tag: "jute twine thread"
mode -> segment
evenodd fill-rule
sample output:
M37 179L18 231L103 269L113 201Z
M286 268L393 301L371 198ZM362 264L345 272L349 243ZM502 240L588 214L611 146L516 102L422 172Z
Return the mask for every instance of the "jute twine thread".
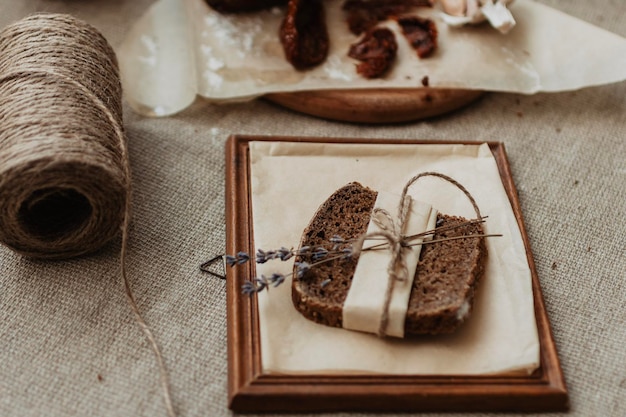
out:
M0 34L0 241L15 251L29 257L47 259L64 259L95 251L121 233L120 274L130 306L157 358L166 408L170 417L175 415L170 397L168 379L162 356L154 337L141 315L128 280L126 264L131 200L130 168L122 118L122 91L115 53L104 37L93 27L71 16L56 14L42 14L28 17L5 28Z

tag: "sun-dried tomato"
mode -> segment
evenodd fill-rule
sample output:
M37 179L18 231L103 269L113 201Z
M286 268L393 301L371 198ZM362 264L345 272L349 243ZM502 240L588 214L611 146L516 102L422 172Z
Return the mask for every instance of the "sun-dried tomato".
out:
M343 9L347 14L347 22L351 32L358 35L371 29L379 23L392 17L395 17L408 12L415 7L422 7L431 5L429 0L348 0L343 4Z
M347 55L362 62L357 67L357 72L366 78L378 78L385 74L395 60L397 49L397 44L393 32L386 28L377 28L367 32L361 40L351 46Z
M326 59L329 47L329 38L325 18L325 11L321 0L289 0L286 14L280 29L280 38L286 58L296 69L301 70L307 69L320 64Z
M420 58L424 58L430 56L437 47L437 29L435 23L429 19L422 18L415 16L408 17L403 17L396 19L402 29L404 35L415 50Z

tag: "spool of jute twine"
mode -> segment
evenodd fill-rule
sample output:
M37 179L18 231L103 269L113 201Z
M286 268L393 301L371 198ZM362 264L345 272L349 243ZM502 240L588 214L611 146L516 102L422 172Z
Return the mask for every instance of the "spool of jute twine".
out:
M0 241L21 254L38 258L68 258L97 250L118 234L124 218L129 180L127 154L122 122L121 88L115 55L108 43L94 28L74 18L63 15L34 15L8 26L0 34Z
M151 331L141 316L133 295L126 273L126 257L130 211L130 169L122 118L122 92L116 56L106 39L92 26L69 15L40 14L28 17L12 24L0 32L0 242L22 255L45 259L64 259L95 251L121 233L122 239L120 259L122 280L128 300L136 318L155 352L161 373L161 382L168 414L174 416L163 359Z

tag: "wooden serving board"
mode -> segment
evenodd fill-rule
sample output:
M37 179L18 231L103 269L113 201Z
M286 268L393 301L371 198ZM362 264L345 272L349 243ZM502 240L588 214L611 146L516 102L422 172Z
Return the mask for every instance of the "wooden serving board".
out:
M484 91L453 89L438 89L425 87L414 89L321 90L287 93L276 93L265 95L266 99L295 111L327 119L350 122L379 124L384 123L395 123L413 121L441 115L463 107L473 102L483 95Z
M307 374L277 374L264 371L262 366L258 305L255 297L243 296L240 285L254 276L253 267L247 264L227 269L228 384L229 408L237 413L286 412L329 412L352 411L379 412L440 412L447 411L464 412L477 411L500 412L504 411L529 412L564 411L568 409L568 394L551 330L517 194L503 144L490 141L489 146L495 158L503 185L507 193L521 232L531 273L535 314L540 346L541 366L530 375L510 374L484 375L417 375L317 373ZM383 148L388 143L417 144L453 143L439 141L372 139L316 138L257 136L230 136L226 146L226 253L234 253L239 250L255 253L252 219L249 144L254 141L271 141L378 144ZM453 142L460 144L476 144L476 142Z

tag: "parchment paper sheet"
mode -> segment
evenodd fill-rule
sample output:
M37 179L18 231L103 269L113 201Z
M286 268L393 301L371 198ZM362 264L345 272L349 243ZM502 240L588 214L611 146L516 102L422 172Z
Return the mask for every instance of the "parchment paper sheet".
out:
M450 28L442 22L434 9L420 8L414 13L435 18L439 34L439 46L434 56L420 60L401 34L395 22L385 23L398 34L398 59L392 70L383 79L366 80L355 73L355 60L346 56L349 46L358 39L348 31L341 7L342 1L326 0L327 20L331 41L329 56L324 64L310 71L298 72L286 62L278 37L279 26L284 12L280 9L240 15L221 15L209 8L203 0L159 0L135 25L119 49L121 73L127 99L136 110L149 115L166 115L182 110L194 101L197 94L214 101L246 100L268 93L326 89L385 88L420 88L422 78L428 75L430 87L455 88L526 93L562 91L626 80L626 39L530 0L516 0L510 8L518 24L506 36L487 25Z
M320 204L338 188L354 180L373 189L399 193L408 179L418 172L437 171L457 179L473 194L484 216L489 216L485 233L502 233L503 237L486 239L489 254L485 277L478 289L473 314L458 332L452 335L398 340L380 339L374 335L323 326L303 318L292 305L289 282L258 295L263 371L276 373L361 372L400 374L480 374L513 371L530 372L539 365L539 345L533 306L531 277L520 232L498 173L497 165L487 145L383 145L250 142L253 223L255 247L266 250L298 245L302 232ZM414 198L429 202L441 212L470 218L476 215L465 196L455 187L436 178L425 178L412 187L410 193ZM275 261L257 265L257 274L291 273L292 262Z

